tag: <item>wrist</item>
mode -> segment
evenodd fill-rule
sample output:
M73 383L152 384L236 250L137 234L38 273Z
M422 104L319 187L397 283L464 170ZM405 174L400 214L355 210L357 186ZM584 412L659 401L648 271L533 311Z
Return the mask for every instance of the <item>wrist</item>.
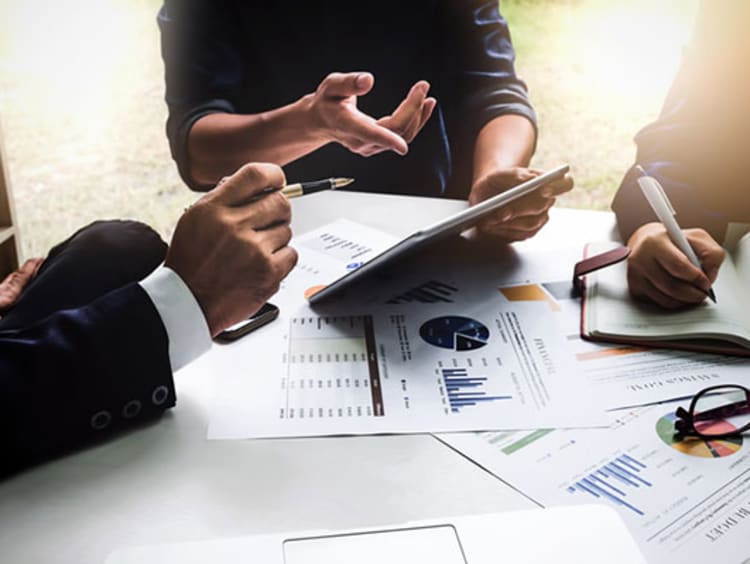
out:
M301 127L301 133L305 138L322 146L334 140L333 135L322 116L318 106L319 102L317 95L313 92L302 97L293 104L295 117L297 118L296 124Z

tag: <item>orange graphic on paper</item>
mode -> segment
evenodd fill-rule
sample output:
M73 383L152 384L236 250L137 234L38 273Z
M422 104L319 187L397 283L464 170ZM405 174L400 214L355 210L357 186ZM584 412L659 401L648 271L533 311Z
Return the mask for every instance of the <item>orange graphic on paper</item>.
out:
M552 311L560 311L560 306L551 295L546 292L540 285L536 284L523 285L501 288L499 288L500 293L509 301L541 301L548 302Z
M618 347L614 348L608 348L576 354L576 360L581 361L594 360L614 356L643 352L646 349L639 347Z
M327 287L325 286L327 285L314 285L316 286L312 286L306 290L305 289L304 296L307 300L308 299L312 296Z

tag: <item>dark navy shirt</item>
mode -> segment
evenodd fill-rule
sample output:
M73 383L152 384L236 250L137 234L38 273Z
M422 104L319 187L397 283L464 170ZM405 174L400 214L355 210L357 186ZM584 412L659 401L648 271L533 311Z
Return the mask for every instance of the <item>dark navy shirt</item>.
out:
M681 66L658 119L641 130L636 137L638 149L637 161L662 184L677 212L677 218L682 228L702 227L721 243L728 222L750 222L750 75L747 71L750 58L750 38L746 30L750 9L750 2L711 3L705 2L697 20L694 38L684 52ZM637 185L637 174L632 168L625 177L613 202L623 240L628 240L634 231L643 224L657 220Z
M374 90L358 99L359 109L376 118L391 114L417 80L425 79L431 83L430 95L439 101L432 118L413 142L405 158L389 152L366 158L332 143L284 167L289 182L339 176L356 177L358 190L432 196L466 197L470 188L474 142L481 127L497 116L510 113L525 116L535 125L535 114L529 102L525 85L514 73L514 54L507 25L499 13L497 1L422 0L362 2L327 0L312 2L250 2L243 0L166 0L158 16L166 71L166 99L169 109L167 131L173 156L186 183L199 190L188 176L187 136L196 119L213 112L255 114L286 105L313 91L330 72L370 71L376 76Z

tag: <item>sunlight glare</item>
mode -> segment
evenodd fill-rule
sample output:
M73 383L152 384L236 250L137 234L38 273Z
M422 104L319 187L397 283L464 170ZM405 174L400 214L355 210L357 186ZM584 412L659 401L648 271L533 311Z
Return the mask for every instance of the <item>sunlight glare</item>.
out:
M128 36L127 12L117 0L69 0L62 2L47 0L25 0L11 5L6 23L8 59L4 70L12 75L16 81L26 85L25 92L33 92L35 99L27 101L36 105L39 112L52 116L58 111L72 119L89 115L87 123L96 129L96 123L105 123L113 110L112 101L118 82L127 78L121 75L129 52L139 38Z
M659 97L665 96L678 68L682 51L690 37L697 3L682 0L660 2L602 3L599 9L589 11L587 22L582 22L577 55L589 79L582 85L598 93L606 94L611 103L619 99L627 99L631 104L653 99L653 92L663 93Z

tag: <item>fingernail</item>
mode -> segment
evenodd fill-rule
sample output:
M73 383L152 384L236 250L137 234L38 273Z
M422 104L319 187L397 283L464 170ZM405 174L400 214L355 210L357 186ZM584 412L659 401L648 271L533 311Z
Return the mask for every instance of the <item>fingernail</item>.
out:
M362 88L366 86L369 76L365 73L360 73L357 77L355 83L358 88Z

